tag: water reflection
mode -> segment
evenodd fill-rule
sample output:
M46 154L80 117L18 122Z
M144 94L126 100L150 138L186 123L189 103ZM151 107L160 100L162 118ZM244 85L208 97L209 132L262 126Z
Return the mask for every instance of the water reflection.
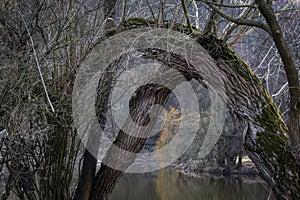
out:
M266 184L259 180L247 179L239 179L207 178L195 178L183 175L173 170L163 169L155 175L149 174L125 174L121 179L114 190L110 199L113 200L183 200L197 200L201 199L208 200L264 200L271 199L269 190L266 185Z

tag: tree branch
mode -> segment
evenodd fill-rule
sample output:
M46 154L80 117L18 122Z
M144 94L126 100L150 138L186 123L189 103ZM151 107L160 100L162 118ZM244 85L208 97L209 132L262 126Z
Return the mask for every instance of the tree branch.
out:
M232 22L230 23L225 27L222 37L221 38L225 41L223 42L227 42L227 41L229 38L231 34L238 26L239 25L233 22ZM245 18L249 16L250 12L253 9L251 8L244 8L240 15L239 14L238 18L246 19ZM251 0L251 5L254 4L254 0Z
M262 29L270 33L270 29L268 25L262 22L250 20L238 18L237 19L224 13L222 10L217 7L211 2L209 2L201 0L196 0L205 3L218 14L222 17L227 20L235 23L239 25L245 25L257 27Z
M195 1L206 3L204 4L208 4L220 7L235 8L256 8L254 9L258 8L254 5L235 5L223 4L210 1L202 0L197 0Z
M37 55L35 48L34 42L27 25L25 20L22 14L20 12L19 14L21 17L27 32L30 39L34 55L34 56L38 70L42 83L46 96L48 102L53 113L54 112L55 112L54 108L51 102L50 98L48 94L47 88L45 84L41 69Z
M190 19L188 13L187 7L185 1L186 0L181 0L182 5L186 19L187 19L187 23L189 28L192 33L193 31L193 30Z

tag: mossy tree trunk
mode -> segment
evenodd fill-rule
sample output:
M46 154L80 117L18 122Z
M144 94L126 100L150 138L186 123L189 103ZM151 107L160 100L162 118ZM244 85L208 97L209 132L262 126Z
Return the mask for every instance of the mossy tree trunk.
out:
M276 16L272 8L272 1L255 0L259 10L264 17L270 29L270 34L272 37L280 55L286 74L289 88L290 99L288 124L289 132L289 147L293 152L298 159L300 158L300 132L299 128L300 114L300 85L299 81L298 70L292 56L291 52L287 43L284 37L284 35Z
M225 86L228 99L226 101L231 112L235 113L238 117L240 123L244 125L244 129L245 137L244 146L247 151L249 156L255 164L260 172L261 177L270 185L277 199L300 199L300 164L291 152L286 148L288 131L287 127L283 121L276 107L258 79L252 72L248 65L244 62L221 41L212 36L191 35L197 38L198 42L205 48L214 59L221 73ZM91 194L90 199L107 199L115 184L122 174L122 172L112 169L102 165L96 176ZM112 35L118 32L138 27L156 26L156 22L152 20L132 19L123 23L122 27L110 32L108 35ZM115 142L122 146L123 149L129 149L135 152L139 151L145 142L143 139L134 141L130 139L125 134L120 133ZM187 67L182 61L181 72L187 78L201 79L201 74L193 71L191 66ZM162 51L157 54L157 49L152 59L163 62L167 55ZM185 33L189 33L189 28L185 26L176 26L172 28ZM162 104L167 97L167 93L163 91L163 95L154 92L161 100ZM137 101L154 97L148 94ZM176 56L170 59L171 63L169 66L174 67L172 64L172 59L176 59ZM170 24L166 23L161 26L168 27ZM151 49L148 49L148 53L151 53ZM144 112L143 109L138 112ZM142 121L146 119L141 118Z
M244 146L249 156L256 166L259 171L261 176L269 185L272 189L277 199L300 199L300 164L292 152L287 149L287 139L288 131L287 127L283 121L277 108L256 76L252 73L250 68L229 49L225 46L221 46L222 42L211 38L200 38L200 44L209 51L210 55L215 59L218 64L219 69L223 72L228 100L228 105L232 111L238 115L244 126L245 137Z

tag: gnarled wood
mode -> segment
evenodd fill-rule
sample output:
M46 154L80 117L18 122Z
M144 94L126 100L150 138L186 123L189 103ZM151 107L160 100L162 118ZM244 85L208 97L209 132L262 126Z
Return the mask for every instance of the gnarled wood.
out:
M291 152L286 148L288 130L279 113L276 107L258 79L244 62L221 41L211 36L204 37L199 34L192 33L191 37L197 37L198 42L204 47L215 60L220 71L225 85L226 92L228 99L226 99L228 106L238 117L241 124L244 124L245 140L244 144L249 156L253 161L259 170L262 177L271 187L277 199L300 199L300 167L299 163ZM90 199L107 199L115 184L122 174L121 172L102 165L96 176ZM159 98L163 104L169 93L165 91L161 93L155 92L151 94L144 93L138 101L135 108L137 113L142 113L153 103L154 99ZM114 143L120 145L124 149L130 150L137 153L142 147L146 140L133 138L121 132ZM132 19L123 23L123 25L108 33L107 37L122 31L138 27L142 27L155 26L156 24L154 20ZM187 78L194 78L201 81L201 72L193 71L193 66L187 67L186 68L184 58L180 60L181 67L180 68L182 74ZM163 50L157 54L158 49L148 49L146 54L157 52L150 58L163 62L165 57ZM185 33L189 33L188 27L177 24L174 29ZM170 60L169 66L176 68L174 64L178 61L176 54L168 60ZM137 105L147 100L148 104L142 108ZM144 114L140 119L142 121L146 119ZM164 23L163 26L168 27L169 23ZM136 133L139 134L147 134L145 133ZM174 62L172 66L172 58ZM107 156L111 155L108 152ZM128 161L127 165L131 164Z

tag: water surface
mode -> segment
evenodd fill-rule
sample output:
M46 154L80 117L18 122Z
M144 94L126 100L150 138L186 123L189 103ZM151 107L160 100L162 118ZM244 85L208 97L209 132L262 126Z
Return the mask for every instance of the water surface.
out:
M113 200L202 200L265 200L272 199L270 196L270 190L264 182L258 178L254 179L246 178L215 178L211 177L199 178L190 177L179 173L174 170L164 169L154 174L125 174L118 183L110 199Z

